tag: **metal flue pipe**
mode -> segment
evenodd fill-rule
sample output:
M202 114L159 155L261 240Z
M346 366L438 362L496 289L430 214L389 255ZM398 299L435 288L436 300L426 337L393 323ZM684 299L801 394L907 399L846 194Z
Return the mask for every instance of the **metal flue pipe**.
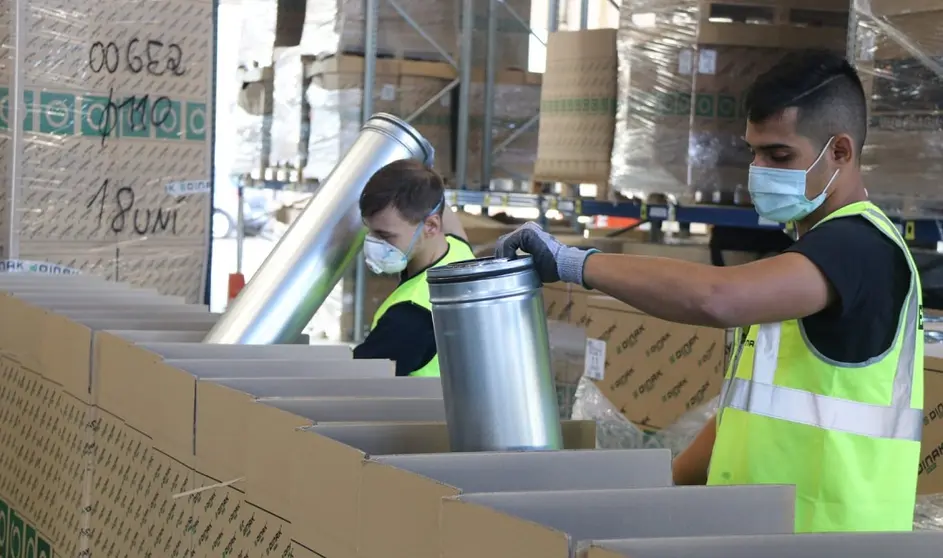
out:
M416 130L398 118L385 114L376 114L365 123L353 145L335 168L250 281L207 335L203 342L213 344L267 344L294 343L361 249L366 232L359 211L359 197L367 181L382 167L397 160L415 159L432 166L434 150Z

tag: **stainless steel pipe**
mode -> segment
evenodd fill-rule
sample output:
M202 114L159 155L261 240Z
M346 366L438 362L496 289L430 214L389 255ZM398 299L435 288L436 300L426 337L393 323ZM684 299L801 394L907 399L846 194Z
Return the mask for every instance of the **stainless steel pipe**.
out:
M549 339L540 281L528 256L514 260L485 258L431 268L427 272L450 443L452 451L491 451L550 450L563 448L557 401L551 369Z
M398 118L385 114L376 114L365 123L353 145L335 168L250 281L205 338L203 343L220 344L266 344L293 343L301 333L362 248L365 231L359 210L359 197L367 181L382 167L397 160L415 159L432 166L434 150L416 130Z

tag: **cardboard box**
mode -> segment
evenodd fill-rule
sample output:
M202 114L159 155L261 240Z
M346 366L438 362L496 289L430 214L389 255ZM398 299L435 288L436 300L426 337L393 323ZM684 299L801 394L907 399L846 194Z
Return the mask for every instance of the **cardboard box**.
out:
M557 181L568 183L587 183L608 184L611 172L612 143L615 130L618 81L618 55L616 45L617 31L613 29L551 33L548 40L546 66L540 100L540 121L536 163L534 174L538 180Z
M700 2L693 18L690 8L667 2L645 3L652 18L632 24L625 31L628 86L621 96L628 99L624 118L626 130L616 135L613 179L633 191L673 194L690 201L731 204L747 202L746 181L750 155L740 139L747 124L742 102L745 91L755 78L792 50L821 48L843 53L846 47L848 1L840 0L817 2L786 0L778 3L755 0L744 2ZM681 32L678 21L691 21Z
M296 534L299 543L326 556L355 557L360 544L358 525L363 473L368 457L393 454L444 453L449 452L446 425L442 423L408 424L375 424L364 424L315 426L295 433L291 442L295 457L293 462L304 464L293 479L293 501L291 515L293 523L306 526L304 530ZM574 449L595 447L595 425L591 422L566 421L562 423L565 447ZM284 462L282 466L290 466L291 462Z
M925 408L923 437L918 482L918 494L938 494L943 493L943 472L937 468L943 461L943 344L925 344L924 386Z
M784 558L796 558L808 556L826 556L838 552L863 558L880 558L897 554L909 556L931 556L938 551L941 535L934 532L912 533L831 533L788 535L670 538L602 541L592 543L580 553L581 558L675 558L679 556L690 558L751 558L775 553Z
M794 531L794 487L768 485L744 487L678 487L626 490L477 494L448 498L443 501L440 523L443 558L468 558L485 555L496 557L541 556L547 558L571 558L577 541L599 539L673 537L723 535L787 534ZM510 541L506 544L495 544L495 541Z
M492 127L492 150L539 113L542 75L519 70L496 71ZM538 129L536 125L519 135L502 151L492 158L492 177L525 180L533 174L536 157ZM482 152L484 107L484 75L482 70L476 69L473 73L473 80L470 91L467 178L469 183L480 181Z
M943 89L943 82L935 70L925 62L943 56L943 8L939 4L903 1L892 6L883 4L872 11L881 20L877 25L865 15L857 29L859 67L870 102L870 125L868 139L862 158L862 167L867 171L866 178L870 194L886 208L914 214L932 210L943 195L935 178L943 171L943 150L937 141L943 125L935 115L939 108L936 100Z
M666 450L630 450L600 451L592 450L581 451L400 455L375 457L364 465L360 503L358 555L365 558L394 557L438 558L439 553L439 518L442 499L463 494L501 492L651 488L670 486L670 453ZM410 509L408 514L397 513L403 509ZM581 469L593 474L574 473Z
M643 429L656 430L669 426L686 412L708 401L719 393L725 370L725 332L721 329L683 325L659 320L608 297L589 297L587 304L588 316L585 320L588 336L605 345L604 377L595 383L609 401L631 421Z

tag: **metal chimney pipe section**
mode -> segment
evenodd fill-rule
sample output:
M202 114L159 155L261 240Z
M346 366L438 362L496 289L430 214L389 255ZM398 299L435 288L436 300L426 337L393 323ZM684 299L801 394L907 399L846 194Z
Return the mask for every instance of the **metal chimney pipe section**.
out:
M488 451L557 450L563 447L557 400L551 367L549 337L540 283L531 256L513 260L485 258L431 268L427 273L451 451Z
M267 258L254 276L202 342L212 344L247 344L254 345L294 343L360 251L366 233L359 210L359 198L366 183L379 168L397 160L415 159L432 166L434 157L433 148L415 129L396 117L386 114L376 114L364 124L356 140Z

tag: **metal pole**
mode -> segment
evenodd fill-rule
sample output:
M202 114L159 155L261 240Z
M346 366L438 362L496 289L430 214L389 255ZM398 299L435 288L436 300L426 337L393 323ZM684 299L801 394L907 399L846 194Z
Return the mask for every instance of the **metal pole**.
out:
M473 23L474 16L473 9L473 0L462 0L462 22L459 65L460 80L459 89L457 134L456 139L456 176L460 189L466 187L468 174L467 161L469 130L469 106L471 82Z
M589 0L581 0L580 11L580 29L584 30L588 29L589 9Z
M245 202L244 191L244 186L241 180L237 187L237 205L236 234L236 273L243 273L243 262L245 235L245 229L244 206Z
M557 32L559 25L559 0L549 0L548 9L548 33Z
M378 18L379 0L365 0L365 36L363 90L361 124L365 123L373 114L373 100L376 69ZM353 342L360 343L364 338L366 333L364 323L365 313L366 269L362 251L356 258L355 275Z
M493 124L495 86L495 66L497 59L497 25L498 21L497 12L497 0L488 0L487 17L487 35L485 77L484 100L482 128L480 187L484 190L491 190L492 165Z

